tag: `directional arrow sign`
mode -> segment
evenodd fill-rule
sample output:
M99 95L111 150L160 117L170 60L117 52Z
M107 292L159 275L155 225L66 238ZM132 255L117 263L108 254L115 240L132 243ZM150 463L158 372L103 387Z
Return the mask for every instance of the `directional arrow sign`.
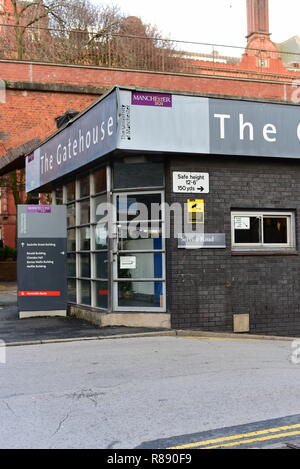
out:
M209 173L191 172L181 172L173 171L173 192L180 193L209 193Z

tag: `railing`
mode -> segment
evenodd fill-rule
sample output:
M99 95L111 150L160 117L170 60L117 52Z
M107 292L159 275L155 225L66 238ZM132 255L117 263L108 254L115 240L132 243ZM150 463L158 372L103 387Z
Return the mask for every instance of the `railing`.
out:
M14 60L61 64L67 64L144 71L171 72L179 74L202 74L208 71L217 74L221 69L225 73L245 73L251 71L266 74L300 72L300 53L284 52L277 50L267 50L230 46L180 41L167 39L119 35L103 35L87 31L50 29L34 27L28 28L21 34L21 27L0 24L0 60Z

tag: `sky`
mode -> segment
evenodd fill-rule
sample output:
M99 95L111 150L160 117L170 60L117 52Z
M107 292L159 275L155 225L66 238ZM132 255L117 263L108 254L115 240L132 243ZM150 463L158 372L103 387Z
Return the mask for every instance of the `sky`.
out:
M138 16L146 23L150 23L157 26L163 37L173 39L196 42L239 46L243 47L246 42L247 27L246 10L246 0L114 0L113 4L119 6L122 12L128 15ZM275 42L281 42L295 35L300 35L300 0L269 0L269 10L271 39ZM109 4L104 0L93 0L94 3L103 4Z

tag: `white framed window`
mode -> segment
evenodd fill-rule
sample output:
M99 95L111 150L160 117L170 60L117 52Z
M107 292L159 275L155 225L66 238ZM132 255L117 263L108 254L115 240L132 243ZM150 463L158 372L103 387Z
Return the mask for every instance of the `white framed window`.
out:
M231 228L232 250L276 250L295 249L295 218L293 212L281 211L262 211L240 210L231 212Z

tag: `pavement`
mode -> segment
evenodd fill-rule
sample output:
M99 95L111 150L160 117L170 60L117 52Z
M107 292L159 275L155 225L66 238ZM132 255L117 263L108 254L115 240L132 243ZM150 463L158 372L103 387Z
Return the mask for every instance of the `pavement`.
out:
M173 333L164 329L114 326L115 327L100 327L89 322L69 316L65 317L45 317L37 318L19 319L17 303L17 285L14 283L0 283L0 339L7 345L25 345L64 341L101 339L108 338L118 338L131 336L171 334Z
M161 335L166 336L183 336L193 338L231 340L283 340L290 341L295 339L295 337L261 336L256 336L248 334L221 333L217 333L195 330L172 330L148 328L126 327L100 327L89 322L69 316L65 317L48 317L23 319L19 319L17 303L17 284L9 282L0 283L0 342L3 342L7 346L15 346L77 341L90 340L98 340L112 338L121 338L138 337L157 336ZM289 447L286 443L279 443L267 445L262 449L300 449L300 441L292 439L289 443Z

